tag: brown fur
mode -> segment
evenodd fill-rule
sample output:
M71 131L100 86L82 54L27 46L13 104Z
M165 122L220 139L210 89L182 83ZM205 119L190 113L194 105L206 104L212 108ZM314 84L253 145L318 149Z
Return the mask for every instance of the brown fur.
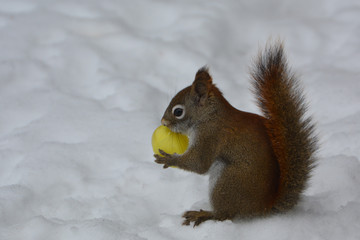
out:
M303 98L297 86L297 82L286 66L282 44L267 49L264 54L260 56L253 70L254 87L257 98L265 117L237 110L229 104L220 91L213 83L207 68L203 68L198 71L192 85L182 90L173 98L164 114L162 122L174 131L185 133L190 136L190 145L187 151L181 155L170 155L160 151L164 156L155 155L157 163L164 164L164 168L172 166L202 174L207 173L214 162L221 162L223 167L221 172L211 192L211 203L214 211L189 211L184 214L184 225L194 221L194 227L209 219L218 220L232 219L236 217L251 217L264 215L276 211L284 211L290 209L296 204L308 178L313 162L313 154L316 149L316 139L313 135L313 126L310 119L304 119L305 107ZM185 110L184 118L178 119L172 112L173 108L180 104Z

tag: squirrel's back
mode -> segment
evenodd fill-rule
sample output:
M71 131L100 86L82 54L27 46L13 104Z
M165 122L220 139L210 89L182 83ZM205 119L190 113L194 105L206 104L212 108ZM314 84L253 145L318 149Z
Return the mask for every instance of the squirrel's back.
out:
M272 144L273 149L279 164L280 172L280 177L278 190L275 199L274 210L281 212L291 209L298 201L302 192L304 190L315 160L314 155L317 149L317 139L314 133L314 125L311 118L305 115L307 107L296 76L288 68L282 44L278 43L267 47L263 53L259 54L251 73L253 81L254 93L257 98L257 102L262 111L265 118L265 125Z

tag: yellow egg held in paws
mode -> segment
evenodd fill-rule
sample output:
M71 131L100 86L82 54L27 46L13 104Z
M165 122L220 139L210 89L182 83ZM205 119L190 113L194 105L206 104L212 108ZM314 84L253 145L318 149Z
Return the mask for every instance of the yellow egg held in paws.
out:
M181 154L185 152L188 146L189 142L189 140L187 136L179 133L173 132L168 128L168 127L160 125L154 132L152 136L152 145L154 153L161 155L158 150L160 149L169 154L175 154L173 153Z

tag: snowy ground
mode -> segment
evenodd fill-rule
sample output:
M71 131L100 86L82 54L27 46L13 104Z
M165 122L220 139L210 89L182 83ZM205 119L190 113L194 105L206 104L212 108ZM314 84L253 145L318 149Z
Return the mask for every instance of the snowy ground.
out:
M77 0L0 0L0 240L45 239L107 239L360 239L360 4L358 0L249 1L229 0L220 1L190 0L167 1L163 0ZM179 90L191 83L197 69L206 64L210 67L214 80L234 106L247 111L258 112L249 89L248 67L259 46L263 46L269 36L280 37L285 40L290 63L300 75L311 105L310 110L317 122L322 147L319 153L319 163L303 201L296 210L286 215L245 222L207 222L197 228L181 226L181 214L186 210L208 207L207 188L207 176L200 176L175 169L164 170L153 161L150 139L171 97Z

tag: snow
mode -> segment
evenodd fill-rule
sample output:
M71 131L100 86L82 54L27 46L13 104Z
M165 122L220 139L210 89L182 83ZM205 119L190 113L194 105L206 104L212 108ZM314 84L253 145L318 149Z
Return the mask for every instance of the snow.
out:
M0 0L0 110L0 240L31 239L132 239L360 239L360 80L360 3L356 0L283 1L279 0L262 1L146 0L81 0L77 1L21 0ZM290 64L301 78L310 106L310 111L317 123L321 146L318 163L302 202L289 214L248 221L207 222L194 229L180 224L183 211L209 208L208 191L208 176L202 176L172 168L165 170L153 162L150 140L153 130L159 125L162 114L174 94L191 83L198 68L208 65L216 83L233 105L246 111L259 112L249 89L248 67L260 47L264 46L269 37L285 39Z

